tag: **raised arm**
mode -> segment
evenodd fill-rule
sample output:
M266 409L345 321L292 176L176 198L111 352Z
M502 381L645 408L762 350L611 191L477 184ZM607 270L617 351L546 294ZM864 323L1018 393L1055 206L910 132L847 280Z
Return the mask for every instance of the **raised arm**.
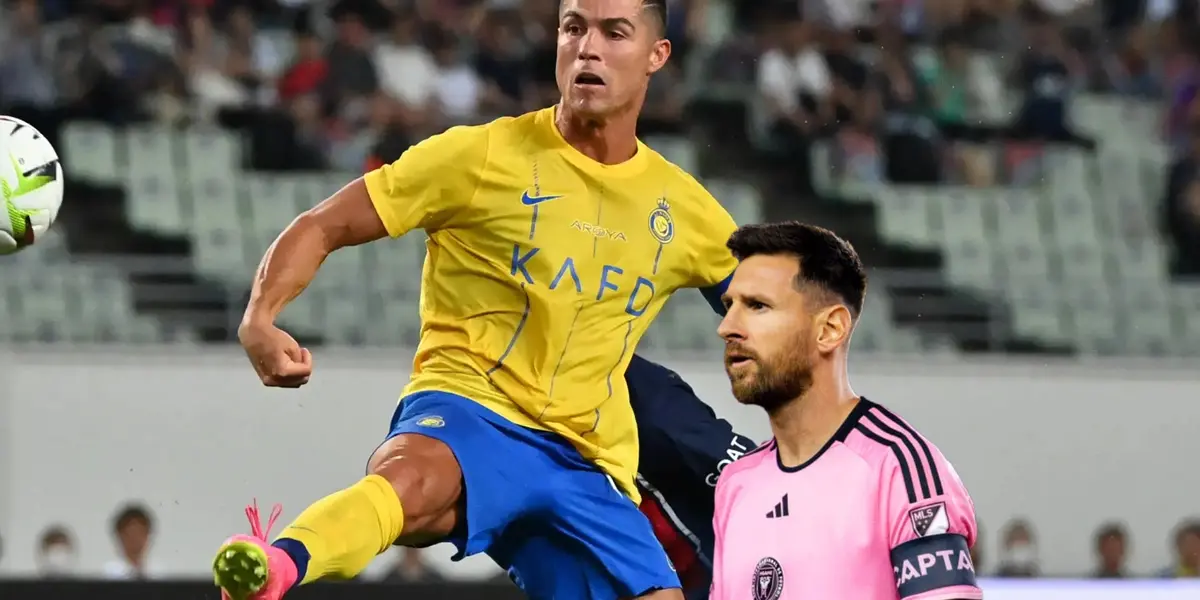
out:
M314 278L321 264L331 252L344 247L357 245L383 238L388 232L373 204L364 179L358 178L313 208L299 215L268 248L256 272L250 298L242 323L243 328L259 323L273 323L286 305L303 291Z
M447 227L471 204L487 156L488 129L484 127L456 127L410 148L393 164L385 165L352 182L315 207L299 215L269 247L256 273L250 299L239 328L239 339L265 386L297 387L307 382L312 368L311 355L275 324L281 311L311 283L324 259L335 250L380 239L386 236L397 237L418 228L431 232Z

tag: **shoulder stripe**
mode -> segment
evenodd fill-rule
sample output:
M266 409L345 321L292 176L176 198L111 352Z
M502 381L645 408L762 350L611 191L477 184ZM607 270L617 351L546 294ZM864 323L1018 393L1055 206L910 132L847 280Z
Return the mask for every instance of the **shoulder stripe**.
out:
M912 460L916 473L916 478L919 483L921 491L921 499L927 499L931 498L929 481L921 457L912 441L906 436L884 422L872 412L868 412L865 416L867 420L877 428L882 434L886 435L903 444Z
M775 444L775 440L771 439L748 452L743 455L742 458L758 453L762 451L772 449Z
M886 447L890 448L900 465L900 470L905 483L908 497L910 504L914 504L918 501L913 482L911 470L908 466L907 461L897 442L883 438L860 423L855 425L855 430L862 434L869 439Z
M905 421L884 407L877 405L875 407L879 412L911 435L912 437L921 448L927 463L929 466L936 495L940 496L944 494L943 486L935 459L926 439L921 435Z

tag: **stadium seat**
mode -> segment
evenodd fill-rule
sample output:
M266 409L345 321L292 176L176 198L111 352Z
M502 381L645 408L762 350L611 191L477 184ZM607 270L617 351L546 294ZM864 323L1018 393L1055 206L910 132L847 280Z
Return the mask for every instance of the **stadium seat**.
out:
M174 180L177 176L174 132L158 126L137 125L128 129L125 136L125 144L129 172L136 177L148 173L155 173Z
M1056 270L1059 280L1068 284L1078 281L1090 284L1094 282L1106 282L1111 281L1105 260L1103 246L1098 242L1087 242L1075 240L1060 240L1052 249L1051 259L1057 264Z
M187 176L191 179L217 178L234 179L233 175L241 171L242 161L240 143L235 134L227 131L205 127L193 127L178 135L182 138L183 160L187 167Z
M183 234L186 229L183 208L176 182L170 173L149 171L139 172L130 171L126 182L127 213L131 226L169 234Z
M1013 324L1013 332L1020 336L1057 342L1064 341L1067 337L1063 316L1066 309L1051 282L1037 279L1010 283L1006 297L1012 312Z
M107 184L118 182L121 171L118 167L118 147L116 135L110 126L101 123L85 122L73 122L66 125L63 130L63 141L62 156L64 172L69 176L96 183Z
M875 203L879 210L881 233L886 240L921 247L928 247L938 243L931 225L936 200L922 190L901 190L883 188L875 197Z
M984 200L975 194L962 190L944 190L935 194L934 212L940 220L943 239L948 243L958 243L964 240L983 240L987 238L987 228L984 215Z
M952 282L978 289L990 289L995 285L997 274L993 260L993 252L985 238L973 239L953 238L947 240L944 245L945 253L945 266L948 278Z

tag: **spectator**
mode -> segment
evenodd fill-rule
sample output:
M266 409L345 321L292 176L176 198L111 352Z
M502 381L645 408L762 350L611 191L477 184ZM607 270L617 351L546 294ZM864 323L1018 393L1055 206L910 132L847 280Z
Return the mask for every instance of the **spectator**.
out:
M401 102L404 109L411 113L413 121L424 121L432 108L437 88L438 74L437 66L431 53L420 42L420 24L414 13L404 12L396 15L393 19L387 40L379 45L374 52L382 90Z
M141 580L155 578L159 572L157 566L149 560L148 554L153 534L153 522L151 514L147 508L136 504L131 504L122 508L113 519L112 530L118 544L118 556L104 566L104 574L108 579Z
M228 37L226 42L231 52L244 57L248 74L261 82L271 81L278 77L286 66L287 50L282 40L276 35L261 31L250 8L243 5L233 7L228 16ZM270 101L269 95L262 100Z
M812 187L810 160L811 143L820 132L823 125L834 118L831 75L826 61L815 44L815 31L812 25L799 19L793 19L779 26L773 45L759 58L757 78L758 92L765 113L769 136L775 146L779 149L787 169L795 175L787 184L801 194L811 193Z
M333 168L346 172L354 172L363 168L374 154L374 150L392 130L396 119L398 102L384 94L378 94L371 102L369 115L361 127L349 132L346 137L335 142L330 150L330 163Z
M1074 72L1072 66L1078 62L1067 47L1059 27L1048 15L1034 14L1030 19L1030 43L1020 62L1018 73L1018 82L1024 94L1023 102L1012 130L1013 137L1048 142L1072 143L1087 148L1094 148L1094 143L1071 130L1068 124L1068 105L1071 94Z
M11 11L6 11L4 23L0 23L0 79L6 83L0 87L0 106L45 109L50 108L55 102L57 93L54 80L55 70L52 59L52 49L43 31L41 13L36 0L17 0Z
M1153 100L1161 98L1164 90L1161 75L1151 53L1148 27L1143 26L1132 29L1127 33L1123 44L1114 55L1107 58L1104 71L1110 88L1118 94L1139 98Z
M952 29L942 33L938 40L938 53L917 65L920 79L929 92L933 107L933 116L944 140L950 142L945 148L952 160L948 162L966 183L977 186L987 186L993 184L992 153L980 144L993 138L991 128L979 125L982 115L988 112L987 108L999 102L1000 82L986 69L971 61L964 30Z
M686 100L683 92L684 76L677 64L670 61L651 78L644 106L639 118L638 129L640 135L671 134L684 134L684 117Z
M278 95L282 101L287 102L299 96L315 92L322 86L329 73L330 66L324 55L323 43L315 33L306 30L296 32L294 43L296 49L295 56L291 64L284 72L278 84Z
M436 36L431 46L438 70L436 91L437 109L442 119L441 126L448 126L471 123L477 120L483 99L483 82L469 63L463 60L461 45L450 33L442 32Z
M1175 545L1175 564L1162 571L1163 576L1171 578L1195 578L1200 577L1200 521L1185 521L1177 527L1174 539Z
M1193 121L1189 149L1169 167L1165 189L1165 197L1162 203L1160 227L1166 237L1172 252L1170 268L1173 274L1179 276L1200 276L1200 120ZM1200 107L1200 101L1194 101L1193 106Z
M232 76L244 73L245 64L235 64L236 70L227 69L226 58L218 44L211 20L203 9L193 7L187 15L187 48L184 64L199 112L203 116L213 116L220 108L244 106L251 98L250 92Z
M928 116L933 110L933 95L917 75L909 56L909 50L900 35L887 37L880 60L880 67L870 94L873 103L878 105L882 113L881 131L888 179L895 183L935 183L941 180L937 127Z
M289 151L290 159L287 164L288 169L303 171L328 168L327 156L329 148L329 139L326 134L320 99L316 94L308 94L293 99L289 106L294 129Z
M437 571L429 566L425 560L421 549L407 548L396 548L394 553L399 554L399 558L393 563L383 578L384 582L403 583L438 583L444 581L444 577Z
M1188 152L1190 148L1190 125L1194 102L1200 87L1200 37L1195 26L1186 26L1182 23L1168 21L1160 30L1165 38L1161 43L1168 48L1162 61L1167 107L1164 125L1166 142L1177 152Z
M971 98L968 49L963 38L957 30L947 30L939 36L937 45L938 53L917 66L920 81L929 91L932 104L932 112L940 128L951 137L959 137L952 132L963 130L967 125L969 106Z
M512 16L508 13L492 12L479 33L479 48L475 62L475 68L484 85L486 103L492 112L499 114L516 114L533 107L529 97L530 84L525 64L524 49Z
M322 86L322 99L326 107L340 107L343 116L365 115L367 102L380 88L375 64L369 51L369 46L372 40L371 33L364 22L362 16L350 8L336 11L336 38L326 52L328 71Z
M1095 539L1095 550L1100 563L1092 577L1103 579L1123 578L1127 577L1125 566L1127 547L1127 535L1123 526L1116 523L1111 523L1103 526L1098 530Z
M245 90L250 100L264 105L273 102L275 90L272 84L283 68L284 55L274 38L261 34L257 29L253 14L248 7L239 6L232 8L227 18L226 36L219 41L225 73Z
M823 123L822 115L828 116L830 108L831 76L825 59L816 46L814 26L804 21L796 19L780 26L776 42L758 60L758 90L767 110L774 132L782 138L813 135Z
M1007 578L1024 578L1037 577L1039 573L1039 560L1032 528L1028 522L1019 519L1010 522L1004 529L1002 546L996 576Z
M850 128L862 132L869 132L873 130L877 114L877 107L868 101L866 92L871 82L871 68L858 56L854 34L846 32L827 32L824 44L826 62L829 68L832 83L830 96L832 105L833 120L838 128Z
M78 567L76 550L72 537L66 528L58 525L54 525L46 529L41 535L36 560L37 569L41 577L54 579L71 577L75 575Z

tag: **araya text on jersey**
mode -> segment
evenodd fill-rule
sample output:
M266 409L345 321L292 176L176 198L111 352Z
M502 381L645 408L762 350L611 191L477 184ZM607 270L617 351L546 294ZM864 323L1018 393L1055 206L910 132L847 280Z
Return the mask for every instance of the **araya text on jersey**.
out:
M653 282L644 277L626 273L624 269L615 265L602 265L598 279L593 285L585 285L581 279L574 258L566 257L547 287L552 290L565 286L571 287L579 294L591 294L595 288L595 301L601 301L608 293L614 293L629 289L625 312L634 317L640 317L650 305L655 295L655 287ZM529 270L529 263L542 249L537 247L523 248L518 244L514 244L511 257L510 274L527 284L545 283L536 281Z
M628 241L624 232L584 222L579 220L575 220L570 227L587 234L599 238L614 241Z
M905 559L902 564L893 566L897 587L914 580L919 579L931 574L931 572L950 573L957 571L969 571L974 574L974 567L968 550L945 549L934 552L918 554L914 557Z

